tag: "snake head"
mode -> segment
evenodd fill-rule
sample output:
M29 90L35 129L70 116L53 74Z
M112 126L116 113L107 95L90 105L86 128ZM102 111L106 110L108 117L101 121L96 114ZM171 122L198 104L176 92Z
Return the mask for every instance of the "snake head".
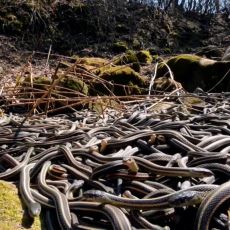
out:
M39 203L35 202L33 203L31 203L28 210L29 212L29 214L31 217L35 217L40 215L41 209L41 205Z
M190 168L190 171L193 175L193 177L208 177L213 176L213 172L208 169L204 168Z
M168 201L168 203L173 207L193 206L192 205L200 204L204 197L204 192L192 191L181 191L183 192L179 192L171 195Z

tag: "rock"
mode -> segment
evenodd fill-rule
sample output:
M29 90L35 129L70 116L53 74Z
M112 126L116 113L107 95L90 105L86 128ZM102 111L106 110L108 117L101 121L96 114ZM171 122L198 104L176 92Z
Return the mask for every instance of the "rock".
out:
M0 66L0 74L2 74L4 70L3 71L3 67Z
M158 78L154 81L153 90L159 91L170 92L174 90L176 90L176 89L181 87L181 84L175 81L170 78L166 77L160 77Z
M137 53L136 55L140 63L142 63L151 64L153 60L153 58L148 50L142 50L138 52Z
M108 64L110 62L107 59L98 57L83 57L85 58L81 58L77 59L77 62L80 64L82 64L94 67L101 67Z
M127 50L125 54L118 58L115 58L113 63L116 65L119 65L130 64L130 67L137 72L141 71L140 70L141 64L151 64L153 60L153 58L149 51L147 50L143 50L136 52L132 50Z
M0 181L0 229L4 230L29 229L34 230L38 230L42 229L41 224L41 222L39 218L32 219L27 213L25 206L20 199L18 194L18 190L16 186L11 183L3 181Z
M145 79L142 77L130 67L125 65L123 66L118 66L101 68L98 73L98 76L103 79L107 81L113 83L109 86L108 86L115 95L126 95L141 94L142 92L140 88L138 87L144 87L145 83ZM104 95L104 94L108 95L110 93L104 88L103 84L99 83L95 83L94 82L93 87L95 91L100 92L100 95Z
M132 50L127 50L125 54L118 58L116 57L113 62L116 65L122 65L131 64L129 65L134 71L139 72L140 70L140 63L137 57L136 52Z
M23 86L29 86L33 85L33 87L35 87L39 89L46 90L48 90L52 82L52 80L46 76L33 77L32 81L31 83L31 79L30 76L26 76L23 82L22 83Z
M134 84L143 85L144 81L137 72L136 72L131 68L127 66L116 66L114 67L107 68L103 70L102 70L98 77L100 77L104 79L113 81L119 84L123 84L125 85L129 83L130 81L134 83Z
M61 80L58 85L66 88L71 89L84 94L84 95L88 95L88 85L86 83L74 76L70 76L68 75L61 79ZM71 96L70 94L66 96Z
M167 65L169 66L172 71L174 75L174 79L182 84L182 85L187 91L192 92L198 87L202 88L205 91L212 89L211 92L215 92L230 91L230 82L229 84L230 73L228 72L230 68L230 62L224 61L215 61L210 59L204 58L194 55L187 54L184 54L173 57L167 61ZM167 67L162 63L158 66L157 77L169 76Z

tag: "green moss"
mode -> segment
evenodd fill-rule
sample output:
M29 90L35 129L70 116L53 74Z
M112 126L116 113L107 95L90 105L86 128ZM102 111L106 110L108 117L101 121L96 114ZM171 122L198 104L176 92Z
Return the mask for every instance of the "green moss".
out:
M30 76L26 76L24 80L21 83L19 78L17 84L21 84L23 86L29 86L33 85L35 87L39 89L47 90L51 84L52 80L49 78L45 76L40 76L33 78L32 77L32 82Z
M69 75L61 79L57 86L65 87L70 89L75 90L82 93L86 95L88 94L88 86L81 80L71 75ZM33 86L40 89L48 90L52 83L52 80L49 78L45 76L41 76L33 79ZM31 84L30 82L30 78L28 77L27 76L22 84L23 85L27 86Z
M35 221L31 221L31 217L27 216L23 208L24 208L18 195L18 191L16 187L12 184L7 182L1 181L0 182L0 229L5 230L26 229L36 230L40 230L41 228L41 223L38 217L33 220Z
M125 54L120 57L115 59L113 62L115 65L119 65L130 64L130 66L134 71L139 72L140 70L140 64L135 52L132 50L128 50Z
M153 59L149 51L147 50L142 50L138 52L137 53L136 55L140 63L145 63L149 64L152 63Z
M164 77L159 77L161 78L157 78L154 82L153 89L159 91L170 92L174 90L175 90L178 85L178 83L174 81L170 78Z
M138 59L135 52L131 50L128 50L125 55L123 59L124 62L129 63L133 63L138 62Z
M106 69L98 76L104 79L113 81L120 84L128 84L130 81L136 84L143 85L143 80L138 73L128 66L114 66L116 67L111 67Z
M97 67L101 67L108 64L110 62L106 59L97 57L87 57L83 58L79 58L78 63L80 64L84 64L90 66Z
M203 58L195 55L183 54L174 57L168 60L167 63L174 75L175 80L181 83L184 88L189 91L193 91L196 87L200 87L206 91L212 88L227 72L230 68L230 62L216 61L209 59ZM213 91L216 92L225 91L229 91L230 87L229 86L229 81L230 73ZM169 76L167 67L162 63L159 66L157 73L157 76L160 77L165 76L163 75Z
M153 55L152 57L153 61L155 61L160 57L157 55Z
M178 55L170 59L169 59L168 63L175 63L179 61L184 60L187 62L187 61L192 62L196 62L200 61L202 57L196 55L188 54L180 54L182 55Z
M73 76L68 76L62 79L61 80L59 84L61 86L77 91L83 93L83 94L88 95L88 90L89 92L88 85L79 79Z
M119 53L120 52L124 52L128 50L128 46L126 42L122 41L118 41L114 43L112 47L113 51Z
M34 84L45 84L50 85L52 81L51 79L45 76L41 76L33 79Z
M145 80L136 72L131 68L128 66L115 66L113 67L105 68L100 70L99 77L109 82L113 82L113 86L111 88L111 85L108 86L113 93L117 95L141 94L141 90L138 88L145 85ZM94 90L100 94L101 95L110 93L105 89L103 85L99 83L95 83L93 86Z

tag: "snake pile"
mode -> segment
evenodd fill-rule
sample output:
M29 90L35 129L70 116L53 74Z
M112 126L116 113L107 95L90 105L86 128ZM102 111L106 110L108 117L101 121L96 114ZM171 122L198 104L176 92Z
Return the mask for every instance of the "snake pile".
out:
M199 230L220 229L230 229L230 103L228 94L221 94L208 97L204 106L194 106L188 114L181 109L181 104L177 102L170 108L157 112L144 109L152 105L150 101L130 105L128 112L121 112L110 109L105 110L101 115L89 110L84 110L70 114L65 114L48 117L35 116L22 123L23 117L12 115L3 115L0 120L0 179L15 182L18 186L21 197L31 217L42 215L45 222L46 229L111 229L120 230L143 229L195 229Z

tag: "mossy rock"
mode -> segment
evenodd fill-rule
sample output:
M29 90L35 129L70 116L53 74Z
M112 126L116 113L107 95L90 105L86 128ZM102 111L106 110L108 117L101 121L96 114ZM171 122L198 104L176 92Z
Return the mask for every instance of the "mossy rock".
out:
M108 86L112 92L116 95L124 95L141 94L142 92L140 88L138 87L143 87L145 84L145 79L142 77L136 72L131 68L128 66L113 66L115 67L105 68L100 70L99 77L109 82L113 83L113 86L109 85ZM108 94L109 92L103 86L103 84L99 83L95 83L94 85L94 89L96 92L100 92L103 94Z
M78 78L77 78L73 75L68 75L63 78L62 77L56 86L55 86L53 90L58 89L58 86L67 88L73 90L77 91L86 95L88 95L88 85ZM52 80L49 78L45 76L41 76L33 79L33 85L34 87L39 89L48 90L50 87L52 83ZM31 85L30 78L28 77L26 77L24 81L23 80L22 85L26 86L30 86ZM66 95L70 97L71 97L71 94ZM62 92L58 93L61 94L61 93Z
M96 57L86 57L82 58L78 58L77 60L77 63L81 65L85 70L90 72L97 73L99 68L106 66L110 66L111 65L108 59Z
M63 87L77 91L84 94L84 95L88 95L88 93L89 89L87 84L81 80L77 78L74 76L67 76L62 79L61 80L58 85Z
M95 67L101 67L108 64L110 62L107 59L98 57L85 57L83 58L79 58L78 61L79 64L83 64Z
M181 84L170 78L166 77L161 77L159 78L158 78L154 81L153 90L159 91L170 92L182 86L181 85Z
M151 64L153 60L153 58L149 51L147 50L142 50L136 53L137 58L141 64L142 63Z
M29 229L34 230L39 230L43 228L41 226L42 224L39 218L31 219L28 215L24 205L23 204L20 199L18 193L16 186L11 183L3 181L0 181L0 229L3 230Z
M137 57L136 52L132 50L128 50L125 54L118 58L115 58L113 62L116 65L124 65L129 64L132 69L137 72L141 71L140 70L140 63Z
M199 56L187 54L184 54L173 57L167 61L167 64L173 72L175 80L181 83L184 88L188 91L192 92L198 87L202 88L205 92L211 89L225 76L225 78L210 92L215 92L230 91L230 85L229 81L230 77L230 73L226 74L230 68L230 62L226 61L216 61L209 59L203 58ZM157 76L160 77L165 76L169 76L167 67L162 63L158 67Z
M52 80L46 76L41 76L32 78L32 82L30 76L26 76L24 80L23 81L22 83L21 81L22 86L29 86L33 85L35 87L39 89L47 90L50 86L52 82Z
M119 84L126 84L129 82L133 82L134 84L143 85L144 83L144 79L136 72L131 68L128 66L115 66L105 69L100 73L99 77L100 77L106 80L114 81Z
M124 41L117 41L119 42L115 42L112 46L112 49L113 51L118 53L127 51L128 50L128 46L126 42Z

